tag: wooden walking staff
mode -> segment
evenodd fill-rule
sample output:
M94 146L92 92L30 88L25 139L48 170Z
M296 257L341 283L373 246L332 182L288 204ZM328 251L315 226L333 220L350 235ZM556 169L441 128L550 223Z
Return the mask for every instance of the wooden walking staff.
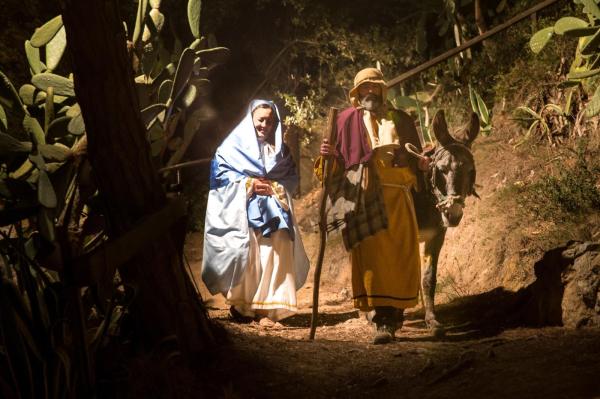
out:
M320 240L318 257L314 272L313 301L311 324L309 339L314 340L318 315L318 307L320 278L325 249L327 236L327 220L326 205L329 186L331 167L333 161L330 156L323 156L323 163L322 179L323 185L321 193L319 212L319 220ZM323 138L328 140L329 144L334 148L336 144L337 135L335 131L338 108L331 107L329 111L326 130Z

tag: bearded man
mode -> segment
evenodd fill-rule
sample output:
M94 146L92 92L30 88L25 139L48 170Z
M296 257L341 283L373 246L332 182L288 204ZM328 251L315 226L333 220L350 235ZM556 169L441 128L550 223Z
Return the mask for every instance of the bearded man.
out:
M335 158L328 216L328 227L332 229L343 227L342 232L346 248L349 252L352 266L352 284L354 307L367 313L368 319L375 325L373 344L383 344L393 341L396 330L402 326L404 309L416 306L420 284L420 262L417 223L410 190L417 185L418 169L428 169L428 161L417 161L408 155L404 147L405 143L410 143L421 149L420 141L412 119L402 111L387 108L386 102L386 85L380 70L373 68L367 68L359 71L354 80L354 86L349 93L351 106L338 114L336 125L337 142L333 147L325 138L320 148L321 155Z

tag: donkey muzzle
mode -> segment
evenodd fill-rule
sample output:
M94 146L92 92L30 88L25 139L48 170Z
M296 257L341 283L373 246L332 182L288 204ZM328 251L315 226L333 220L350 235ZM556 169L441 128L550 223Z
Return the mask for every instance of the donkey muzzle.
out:
M443 222L445 227L454 227L458 225L462 219L464 206L464 200L459 196L454 197L449 197L444 203L437 205L441 213Z

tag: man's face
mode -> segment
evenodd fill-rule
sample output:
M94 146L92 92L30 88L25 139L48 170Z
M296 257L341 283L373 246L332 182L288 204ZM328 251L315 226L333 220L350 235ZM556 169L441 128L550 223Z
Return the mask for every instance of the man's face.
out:
M257 137L260 142L263 142L268 139L272 132L274 127L274 123L275 119L271 108L257 108L253 113L253 123L256 131Z
M359 85L358 90L359 102L366 110L371 111L377 110L382 104L382 92L380 84L370 82L366 82Z

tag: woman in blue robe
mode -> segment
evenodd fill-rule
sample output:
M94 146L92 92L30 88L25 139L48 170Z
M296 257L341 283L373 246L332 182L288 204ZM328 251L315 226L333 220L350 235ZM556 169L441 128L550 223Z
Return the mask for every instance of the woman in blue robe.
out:
M282 127L277 107L273 102L253 99L245 116L218 148L211 164L210 187L206 214L202 274L203 281L213 295L221 292L230 304L232 316L266 317L276 322L297 312L296 292L305 282L309 267L309 263L293 213L291 195L298 183L298 175L288 147L283 142Z

